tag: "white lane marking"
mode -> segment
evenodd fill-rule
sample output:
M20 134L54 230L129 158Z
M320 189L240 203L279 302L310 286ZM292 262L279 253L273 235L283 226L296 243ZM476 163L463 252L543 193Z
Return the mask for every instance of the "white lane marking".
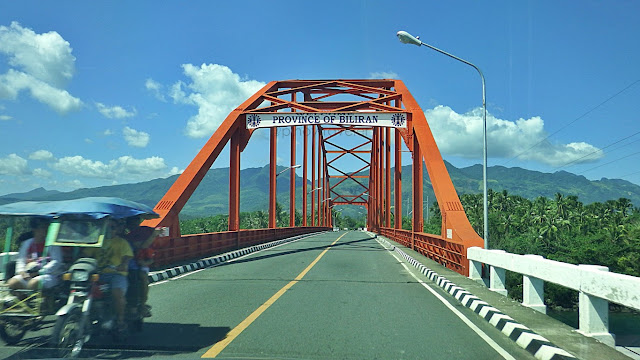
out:
M208 266L204 268L193 271L177 276L164 280L156 282L149 284L149 287L170 282L170 281L179 279L187 276L192 275L204 270L219 266L223 264L233 262L258 253L268 250L274 249L284 245L294 243L301 240L309 238L315 236L322 235L320 234L311 234L311 235L287 242L271 247L266 248L253 252L237 258L232 259L212 265Z
M417 277L409 267L394 253L390 251L390 253L407 271L412 277L418 281L418 283L428 290L439 300L456 315L471 329L475 332L490 346L505 359L510 360L517 360L512 356L492 339L481 330L465 316L445 299L427 284Z

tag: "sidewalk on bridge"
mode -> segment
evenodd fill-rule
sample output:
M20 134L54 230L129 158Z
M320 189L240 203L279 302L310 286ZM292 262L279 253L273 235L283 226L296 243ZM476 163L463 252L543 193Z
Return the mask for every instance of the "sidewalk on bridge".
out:
M591 360L609 359L614 360L628 360L629 358L617 350L598 341L580 334L573 328L544 314L526 307L516 301L492 291L482 284L477 282L446 268L434 261L389 239L390 243L397 247L420 263L458 286L466 290L535 332L549 341L580 359Z

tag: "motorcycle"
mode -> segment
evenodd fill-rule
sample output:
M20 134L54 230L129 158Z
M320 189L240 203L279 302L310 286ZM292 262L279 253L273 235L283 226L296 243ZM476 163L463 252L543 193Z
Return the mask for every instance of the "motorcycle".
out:
M145 205L117 198L103 197L94 197L72 200L41 202L21 202L0 206L0 215L15 214L44 217L51 221L44 246L58 246L67 250L72 254L68 270L63 274L61 289L66 289L65 298L66 302L55 312L56 320L50 340L50 344L57 348L61 358L77 358L84 345L91 339L92 335L102 332L110 333L117 339L119 334L114 329L115 323L111 290L108 284L100 279L104 269L98 269L98 258L84 254L93 252L85 250L91 248L101 250L105 245L105 240L112 237L108 226L114 222L134 217L144 220L158 217L157 213ZM141 292L132 290L127 303L126 315L130 330L138 331L142 329L144 314L140 310L143 306L135 295ZM130 289L140 282L133 278L130 282Z
M119 341L122 334L115 329L116 317L112 307L113 301L109 284L101 282L96 258L78 258L62 278L70 283L69 288L70 289L68 302L56 313L57 319L51 337L52 343L59 351L60 356L66 358L74 358L78 356L84 345L96 334L110 334L115 341ZM141 304L129 296L126 311L129 328L135 331L141 331L144 318L139 310Z

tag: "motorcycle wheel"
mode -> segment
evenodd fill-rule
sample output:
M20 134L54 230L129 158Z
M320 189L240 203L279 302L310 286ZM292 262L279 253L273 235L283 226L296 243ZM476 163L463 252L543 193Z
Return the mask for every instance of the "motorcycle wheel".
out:
M0 338L2 338L7 345L12 345L18 342L23 338L27 331L23 321L17 320L7 319L0 322Z
M84 335L81 326L82 313L80 308L75 308L70 312L57 318L52 334L51 339L52 344L58 351L58 356L62 358L76 358L80 353L84 344Z

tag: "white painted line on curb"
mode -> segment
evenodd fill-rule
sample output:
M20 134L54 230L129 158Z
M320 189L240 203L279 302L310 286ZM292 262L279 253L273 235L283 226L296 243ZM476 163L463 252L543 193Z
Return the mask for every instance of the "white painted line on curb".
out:
M284 242L280 244L270 247L265 247L257 251L249 253L243 256L216 263L201 269L196 270L187 272L181 275L172 277L168 279L151 283L148 285L149 287L170 282L170 281L179 279L199 272L205 270L215 267L219 266L226 263L230 263L243 258L268 250L274 249L284 245L292 243L315 236L325 233L323 232L311 234L307 236L303 236L297 239L289 241ZM227 254L219 255L220 256L224 256Z
M389 252L407 271L417 282L429 291L458 317L472 330L499 354L505 359L512 360L517 360L481 330L451 304L427 284L416 276L404 262L392 252Z

